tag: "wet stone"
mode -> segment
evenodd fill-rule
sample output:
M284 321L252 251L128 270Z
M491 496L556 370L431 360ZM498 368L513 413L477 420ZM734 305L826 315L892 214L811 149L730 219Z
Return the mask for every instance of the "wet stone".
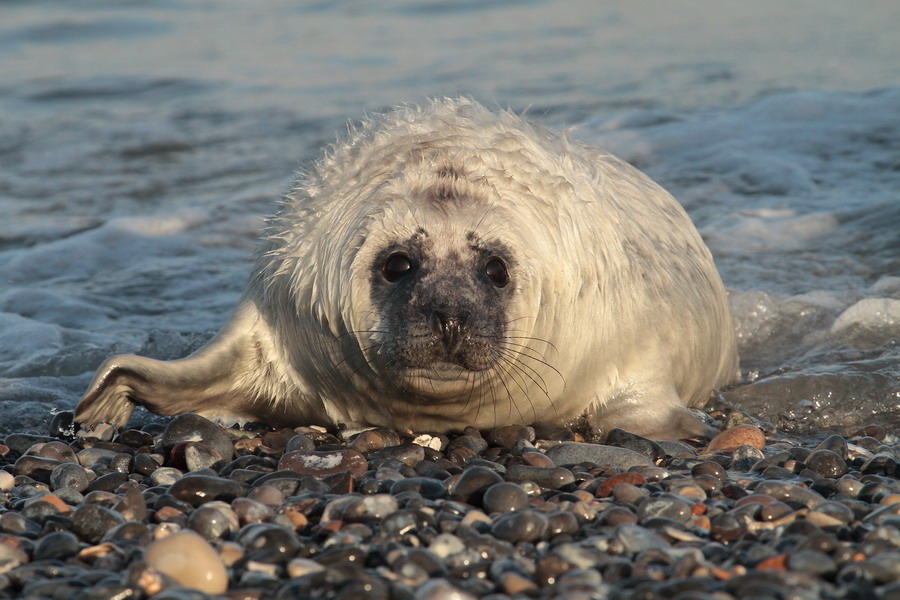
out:
M723 480L727 479L727 473L726 469L716 462L707 460L696 464L691 469L691 474L696 477L702 475L708 475L714 477L719 480Z
M229 502L238 497L246 496L247 486L227 479L202 475L191 475L183 477L171 485L169 493L179 500L196 507L213 500L221 500Z
M396 482L391 486L390 493L395 496L406 491L413 491L419 493L423 498L432 499L432 500L442 498L447 495L447 488L441 481L434 479L423 477L412 477L402 479Z
M500 482L492 485L485 490L482 502L485 511L489 513L505 513L519 510L523 510L529 506L529 499L522 487L514 483L506 482Z
M393 496L386 494L378 494L370 496L344 496L332 501L326 506L322 516L322 521L335 521L335 520L364 523L380 520L399 509L399 505Z
M626 553L631 554L635 554L656 549L666 549L670 546L656 534L648 530L635 525L624 524L616 527L614 533L615 539L621 543Z
M87 488L88 491L101 491L114 492L117 488L128 480L127 474L115 471L101 476L90 482Z
M33 553L33 559L38 561L43 560L65 560L76 555L79 550L79 542L77 537L73 534L69 532L55 532L42 537L35 546Z
M643 522L653 518L660 517L673 520L678 522L685 523L691 519L692 515L692 505L688 502L679 497L671 495L660 495L658 496L644 499L640 503L637 514L639 521Z
M476 456L482 454L488 447L488 442L477 433L459 436L449 441L447 449L447 455L452 454L455 449L460 448L464 448L470 451L472 456Z
M194 588L206 594L220 594L226 591L228 584L228 575L222 562L214 548L205 540L194 532L182 531L168 536L154 542L147 548L145 559L148 565L167 576L172 578L185 587Z
M221 460L230 461L234 453L234 448L230 437L224 429L211 421L195 414L182 414L173 418L166 427L161 437L162 445L166 454L170 454L177 445L185 443L196 443L201 442L218 455Z
M605 441L606 445L629 449L648 458L654 464L666 457L666 453L659 443L618 428L610 430Z
M825 500L818 494L809 490L790 483L771 481L763 481L753 489L755 493L769 495L790 505L796 504L804 506L808 508L814 508Z
M368 462L359 452L352 450L320 451L314 451L296 450L283 455L278 464L278 469L288 469L299 473L314 475L320 477L349 471L353 476L360 476L368 470Z
M91 544L99 542L107 531L124 522L123 517L112 510L96 504L83 504L74 511L71 517L72 521L72 531L82 540Z
M57 490L61 488L70 488L80 492L85 491L90 483L90 479L86 470L78 464L68 463L63 463L56 466L50 474L49 479L49 483L52 490Z
M731 469L740 472L749 472L760 461L766 458L762 451L758 448L751 445L743 445L735 449L731 454L732 458Z
M187 471L192 472L200 469L212 467L218 463L231 459L231 453L223 453L221 449L211 444L204 442L195 442L185 446L184 451L184 458Z
M478 466L469 468L464 471L455 482L451 483L448 487L449 494L452 499L460 502L464 502L475 505L480 505L485 491L492 485L503 481L502 477L495 471L487 468Z
M374 452L369 453L366 457L370 460L376 460L380 459L395 460L407 466L413 467L418 463L425 459L425 449L417 444L409 443L411 444L396 445Z
M509 468L505 474L505 480L512 482L520 482L531 481L537 484L543 488L552 489L559 489L574 482L575 478L572 472L567 469L560 467L536 467L521 465L517 465Z
M529 542L534 542L545 538L549 531L549 522L545 515L537 511L528 509L526 510L507 513L498 517L491 527L491 533L498 538L512 543Z
M418 510L397 510L385 517L381 523L380 529L383 534L390 536L398 536L422 530L428 527L434 528L436 524L433 516Z
M148 454L137 454L134 458L133 472L146 476L148 476L162 466L162 457L158 455L159 460L152 455Z
M77 453L78 462L84 467L92 468L98 465L108 466L111 461L120 452L98 447L90 447L82 450Z
M35 444L58 441L54 438L46 436L22 433L13 433L8 435L4 439L3 444L8 447L14 452L18 454L24 454Z
M294 532L282 526L274 524L258 523L243 527L237 535L236 540L245 550L247 558L255 561L280 564L286 562L295 556L302 545Z
M153 486L162 486L171 485L182 478L183 474L181 470L171 467L161 467L152 471L150 475L150 480Z
M533 427L518 425L509 425L495 429L488 434L486 440L490 446L496 446L506 448L512 447L521 440L533 443L536 438L536 433Z
M188 527L208 540L219 539L238 530L240 525L238 518L230 509L211 505L215 503L210 503L194 510L190 515L187 522Z
M58 460L27 455L19 458L16 462L14 467L16 476L22 475L43 483L49 483L51 474L54 469L62 463Z
M826 449L818 449L811 454L805 461L808 468L826 478L839 478L847 472L847 465L844 459L832 450ZM846 453L846 446L843 451Z
M652 462L643 455L628 449L602 445L570 442L564 442L547 449L546 454L556 465L561 466L573 465L585 462L607 467L614 467L625 471L636 466L653 466Z

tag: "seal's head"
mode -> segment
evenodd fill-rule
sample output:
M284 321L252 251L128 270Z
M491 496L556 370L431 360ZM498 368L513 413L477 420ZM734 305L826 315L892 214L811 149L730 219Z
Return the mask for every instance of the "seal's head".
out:
M731 381L737 370L733 328L725 294L707 249L679 204L649 179L618 159L526 122L509 112L494 113L469 100L455 100L399 109L364 122L302 177L270 222L247 292L231 321L207 347L188 359L168 363L118 356L103 366L79 408L77 419L126 421L134 401L162 413L195 412L228 420L247 419L294 424L378 425L436 431L538 421L569 422L585 414L599 430L617 426L661 438L704 432L684 407L704 404L712 387Z

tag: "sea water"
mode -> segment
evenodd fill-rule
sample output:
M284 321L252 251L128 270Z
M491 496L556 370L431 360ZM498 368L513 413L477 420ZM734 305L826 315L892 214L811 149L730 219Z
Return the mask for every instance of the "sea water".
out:
M299 168L364 111L435 96L466 94L487 103L520 111L624 157L656 179L685 205L714 254L734 306L745 383L721 399L792 431L900 422L900 40L900 12L893 1L856 3L813 1L755 3L540 1L249 2L168 0L153 2L0 2L0 432L45 428L55 410L72 410L99 363L111 354L127 352L167 359L181 357L199 347L224 323L243 289L260 229Z

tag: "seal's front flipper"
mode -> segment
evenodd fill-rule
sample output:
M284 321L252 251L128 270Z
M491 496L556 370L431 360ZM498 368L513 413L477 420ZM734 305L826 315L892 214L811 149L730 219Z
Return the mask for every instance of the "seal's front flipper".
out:
M713 428L697 420L671 386L661 385L646 386L635 386L611 398L603 404L594 404L587 412L588 421L599 437L604 438L607 432L614 428L619 428L655 440L674 440L699 437L712 438L716 433Z

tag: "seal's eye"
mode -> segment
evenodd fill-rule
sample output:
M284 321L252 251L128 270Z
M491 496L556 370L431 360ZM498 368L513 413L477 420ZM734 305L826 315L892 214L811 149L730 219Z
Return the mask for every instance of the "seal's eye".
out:
M381 268L383 276L389 282L396 282L403 278L411 272L413 265L408 255L403 252L396 252L387 257Z
M496 287L501 288L505 287L509 281L509 275L505 264L500 258L494 257L487 261L485 268L485 273L490 280Z

